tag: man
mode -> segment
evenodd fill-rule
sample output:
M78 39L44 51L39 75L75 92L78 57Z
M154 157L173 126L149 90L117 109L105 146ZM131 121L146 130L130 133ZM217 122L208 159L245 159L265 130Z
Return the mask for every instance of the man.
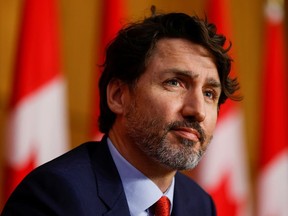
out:
M100 114L99 123L100 129L105 135L101 142L89 142L38 168L28 175L12 194L3 211L2 216L11 215L121 215L163 215L157 211L166 211L165 215L183 216L187 215L200 216L217 215L211 197L192 180L177 171L194 168L204 153L212 138L220 106L228 98L239 99L233 95L239 86L237 80L229 78L231 60L227 53L230 47L224 49L225 37L216 33L215 26L197 17L179 13L168 13L170 14L155 15L140 22L131 24L121 30L108 47L103 72L99 82L100 94Z

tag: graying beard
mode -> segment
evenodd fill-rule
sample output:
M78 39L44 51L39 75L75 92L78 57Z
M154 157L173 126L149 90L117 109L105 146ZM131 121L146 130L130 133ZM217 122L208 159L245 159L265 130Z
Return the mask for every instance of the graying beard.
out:
M178 150L168 149L168 145L165 140L165 138L168 132L166 128L161 138L158 133L150 133L149 128L154 128L153 132L154 131L160 131L164 128L158 128L159 122L158 118L151 121L147 120L142 121L143 126L140 131L139 127L137 127L135 119L129 117L131 113L135 112L136 104L131 104L130 109L126 116L131 125L129 125L129 130L127 130L127 135L132 138L139 148L156 161L161 163L172 169L182 170L191 169L197 166L205 152L205 150L201 149L197 152L193 151L188 158L183 156L185 156L185 152L182 151L174 152ZM189 140L181 138L178 138L182 145L188 147L192 147L195 143ZM142 135L149 134L146 136Z

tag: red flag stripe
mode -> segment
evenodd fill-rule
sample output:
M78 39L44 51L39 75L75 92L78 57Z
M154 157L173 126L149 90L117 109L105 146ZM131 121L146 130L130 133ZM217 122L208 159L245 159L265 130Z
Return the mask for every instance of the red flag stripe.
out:
M56 17L56 2L53 0L26 0L24 6L21 32L20 33L17 61L14 79L14 87L11 102L11 106L16 106L17 103L47 82L55 77L60 72L58 34L58 25ZM37 76L35 73L37 70Z
M266 20L266 27L265 31L266 39L266 46L264 60L263 90L262 105L262 135L260 164L263 166L267 165L276 155L281 153L284 149L288 147L286 134L288 127L287 117L288 103L288 99L287 94L288 90L286 85L287 79L286 74L287 72L285 46L284 27L283 20L274 22L272 17Z
M7 125L7 140L5 146L5 158L4 189L5 201L11 192L27 173L37 166L52 159L67 150L68 146L67 125L66 118L65 83L61 73L59 48L57 7L56 0L25 0L23 3L23 16L19 39L14 77L12 88L12 94L10 104L10 110Z
M288 144L286 135L288 126L288 116L287 112L288 108L288 99L287 95L288 89L286 84L287 80L287 65L286 60L287 58L285 50L284 11L281 1L267 1L266 7L265 28L265 41L263 63L263 68L262 99L261 127L259 151L259 163L258 194L257 198L258 202L257 215L262 216L268 216L272 215L279 216L284 216L288 215L288 182Z

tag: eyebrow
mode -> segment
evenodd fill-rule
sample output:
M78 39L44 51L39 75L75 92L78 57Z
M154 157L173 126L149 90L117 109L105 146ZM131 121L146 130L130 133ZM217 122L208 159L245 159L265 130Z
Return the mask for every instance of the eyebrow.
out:
M215 88L221 88L221 83L212 78L209 78L207 82L209 85Z

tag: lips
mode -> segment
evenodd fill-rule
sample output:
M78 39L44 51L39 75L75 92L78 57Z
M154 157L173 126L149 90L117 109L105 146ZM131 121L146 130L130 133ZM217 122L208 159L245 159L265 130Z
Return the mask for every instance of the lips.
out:
M182 127L181 127L174 129L174 131L175 133L183 138L188 139L192 141L197 142L200 140L200 135L197 130L196 130L192 128Z

